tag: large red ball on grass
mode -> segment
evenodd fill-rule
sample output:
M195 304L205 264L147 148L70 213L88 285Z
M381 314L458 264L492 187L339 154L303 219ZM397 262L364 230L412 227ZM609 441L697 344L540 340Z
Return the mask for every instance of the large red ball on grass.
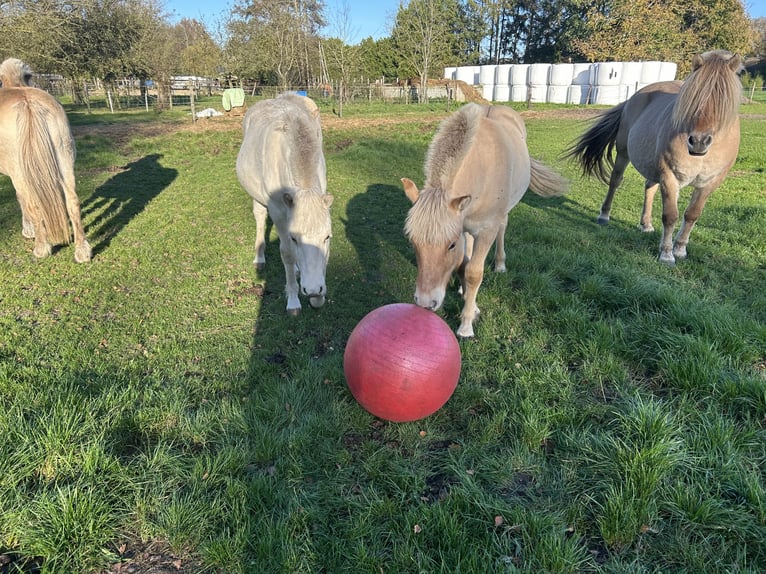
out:
M366 410L377 417L395 422L415 421L431 415L444 405L454 392L461 371L461 355L458 341L449 326L435 313L412 304L396 303L380 307L367 314L354 328L347 342L344 354L344 373L351 393Z

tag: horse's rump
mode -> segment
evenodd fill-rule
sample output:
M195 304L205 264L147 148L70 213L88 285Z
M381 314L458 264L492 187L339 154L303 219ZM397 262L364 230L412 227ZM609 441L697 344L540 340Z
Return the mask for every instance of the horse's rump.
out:
M18 194L26 192L26 200L28 207L40 214L42 222L45 226L50 242L67 245L71 240L68 217L66 208L64 182L68 176L73 180L73 175L63 172L73 170L74 156L74 147L63 110L47 93L32 89L20 89L18 93L18 101L12 106L16 113L18 175L23 179L22 189L17 189Z

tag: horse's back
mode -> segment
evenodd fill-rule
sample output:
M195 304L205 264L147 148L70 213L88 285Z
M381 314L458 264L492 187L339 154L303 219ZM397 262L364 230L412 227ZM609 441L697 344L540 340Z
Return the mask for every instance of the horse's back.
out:
M309 187L308 181L322 180L325 176L324 158L321 151L322 141L318 107L310 98L293 94L284 94L276 98L262 101L249 108L243 122L243 140L237 159L236 170L241 183L248 193L256 200L266 205L271 195L279 189L297 187ZM316 185L324 192L324 183L320 181Z
M47 134L37 134L40 138L49 140L61 163L67 169L73 169L75 154L75 148L65 111L56 98L44 91L34 87L2 87L0 91L0 172L12 177L18 168L18 160L20 133L21 126L29 123L29 119L21 114L36 114L41 121L36 124L43 125Z

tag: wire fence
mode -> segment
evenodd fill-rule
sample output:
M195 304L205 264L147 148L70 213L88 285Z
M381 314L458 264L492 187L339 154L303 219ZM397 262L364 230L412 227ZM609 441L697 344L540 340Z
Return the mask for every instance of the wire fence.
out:
M114 113L132 111L175 110L196 115L217 115L224 108L223 95L226 87L213 80L203 79L188 81L174 81L162 98L155 85L143 85L137 80L125 80L106 87L97 82L90 82L77 86L61 79L37 78L37 85L54 95L74 111L105 111ZM345 85L341 83L323 83L308 87L296 86L287 89L301 93L337 108L347 104L372 103L407 104L420 102L423 94L417 85L410 82L385 83L381 81ZM462 82L446 80L434 80L433 85L429 84L427 99L432 102L459 102L483 100L481 86L469 86ZM244 91L247 105L262 99L275 97L286 90L282 87L253 84L240 85ZM753 85L742 88L742 104L766 104L766 87Z

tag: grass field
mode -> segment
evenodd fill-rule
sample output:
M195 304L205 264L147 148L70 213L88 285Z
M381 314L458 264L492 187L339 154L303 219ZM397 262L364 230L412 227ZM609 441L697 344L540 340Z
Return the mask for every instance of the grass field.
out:
M8 178L0 180L0 572L438 573L652 572L766 572L766 104L743 105L742 149L730 176L709 201L689 243L689 259L672 268L657 263L659 233L639 233L642 181L631 167L615 200L610 226L594 224L606 187L580 175L558 155L587 125L573 110L547 106L526 112L530 152L572 179L572 191L563 198L542 199L530 194L509 214L507 274L487 273L477 301L483 312L473 340L461 341L463 371L453 398L434 415L418 422L395 424L376 419L358 406L346 387L342 362L345 341L360 318L382 304L413 300L415 257L401 230L409 204L398 180L405 175L421 185L423 156L445 108L433 106L345 107L342 120L323 109L329 190L335 195L327 305L292 318L285 316L284 277L274 233L267 251L267 269L259 276L252 266L255 227L248 201L233 172L242 132L232 120L212 118L192 124L183 114L70 114L78 145L78 190L95 259L89 264L74 264L72 246L38 262L20 233L20 212ZM455 329L461 302L454 286L440 315Z

